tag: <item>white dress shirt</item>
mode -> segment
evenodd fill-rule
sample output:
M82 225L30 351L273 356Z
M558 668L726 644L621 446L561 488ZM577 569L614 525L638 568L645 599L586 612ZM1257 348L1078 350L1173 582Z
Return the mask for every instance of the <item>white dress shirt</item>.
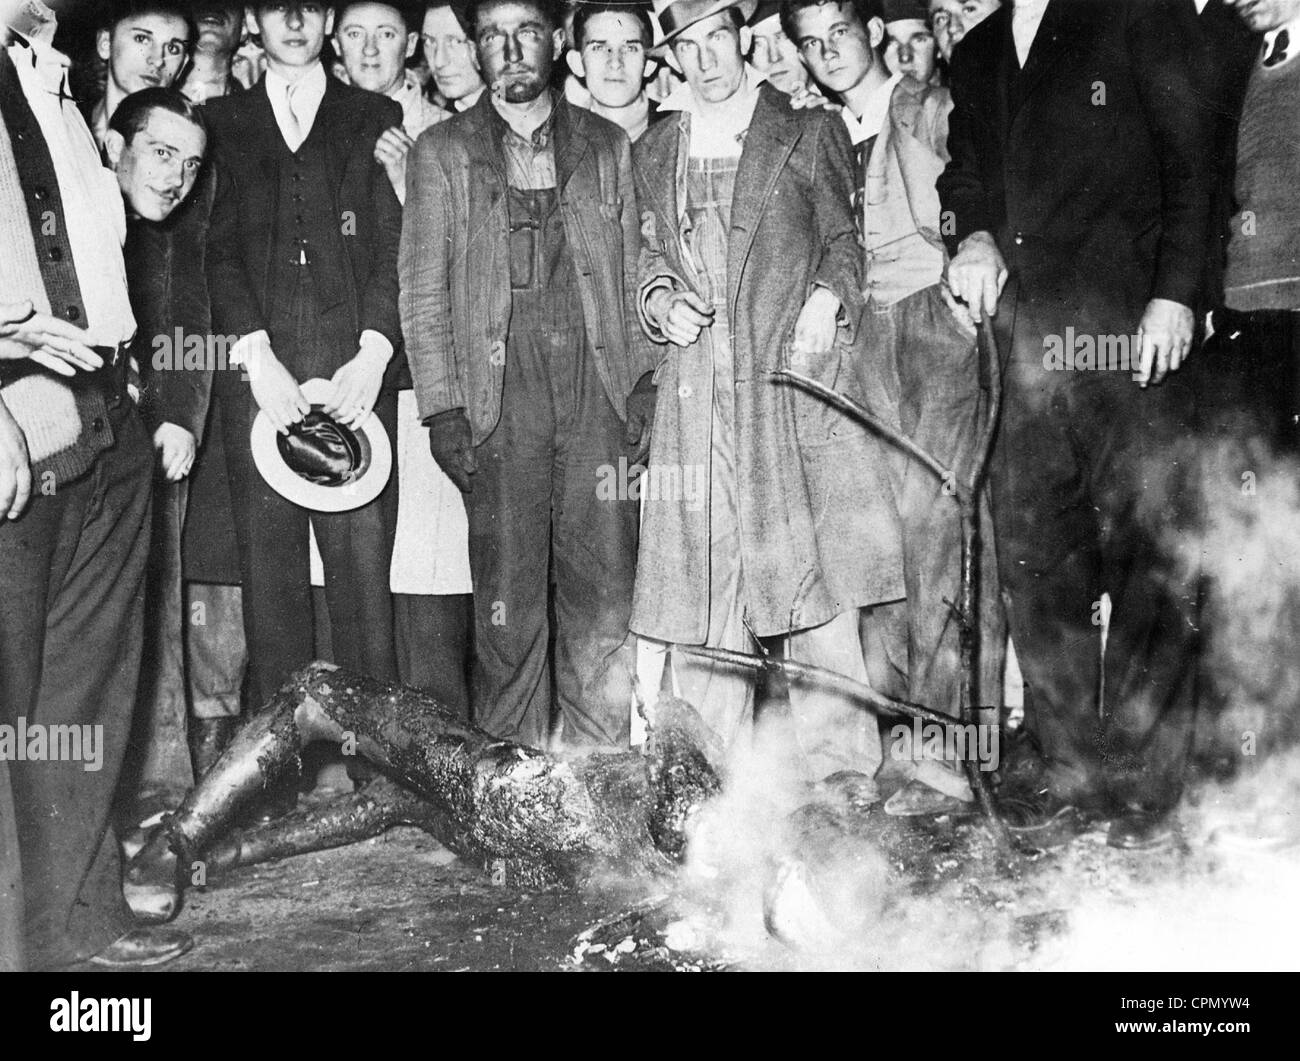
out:
M1040 25L1050 0L1016 0L1012 17L1013 33L1020 66L1023 68L1029 56Z
M688 82L683 80L659 104L660 111L683 111L691 114L689 156L699 158L739 158L743 151L744 133L748 130L758 99L758 85L768 78L747 62L744 67L742 83L737 92L721 105L701 109Z
M310 133L326 90L327 80L323 65L319 61L293 82L269 68L265 74L264 83L280 131L291 150L297 151Z
M904 76L900 73L895 73L869 96L865 107L861 116L855 116L847 106L841 109L842 118L855 147L879 135L888 119L891 101L896 87Z
M53 163L86 319L71 322L86 329L91 345L115 347L131 339L137 326L130 305L122 249L127 231L123 201L115 175L103 166L93 136L68 92L67 78L70 60L44 39L26 37L26 46L16 40L7 47L26 99L36 119ZM60 307L53 307L54 314L61 316Z

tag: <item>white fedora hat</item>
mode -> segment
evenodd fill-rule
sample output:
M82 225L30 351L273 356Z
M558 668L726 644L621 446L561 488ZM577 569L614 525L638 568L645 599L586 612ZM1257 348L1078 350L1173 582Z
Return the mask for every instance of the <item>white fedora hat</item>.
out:
M653 19L656 31L656 41L649 54L657 56L662 55L674 38L691 25L724 10L734 7L740 11L744 21L748 22L758 4L758 0L653 0Z
M256 467L265 481L283 497L305 508L320 512L341 512L358 508L377 498L387 482L392 471L392 449L385 428L372 411L356 429L349 429L321 411L333 388L329 380L318 378L305 382L300 388L313 410L285 436L277 432L264 412L259 412L251 429L251 446Z

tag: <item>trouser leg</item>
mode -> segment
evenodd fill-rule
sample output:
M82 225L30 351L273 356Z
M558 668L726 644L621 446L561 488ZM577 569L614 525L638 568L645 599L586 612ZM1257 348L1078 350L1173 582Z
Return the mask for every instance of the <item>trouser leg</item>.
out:
M873 714L851 697L829 691L822 687L791 682L789 693L796 733L811 780L819 780L839 771L853 771L873 777L881 764L882 755L879 731ZM837 672L865 684L868 680L856 609L850 609L818 627L792 633L789 637L790 659Z
M1179 549L1185 535L1194 534L1199 522L1191 396L1187 379L1178 375L1146 393L1122 391L1103 405L1119 415L1092 447L1094 490L1105 521L1103 578L1112 603L1104 660L1104 748L1111 795L1120 802L1168 808L1179 800L1195 714L1201 583L1199 558Z
M551 677L548 662L548 573L550 557L554 420L549 374L527 335L512 335L508 352L500 421L490 437L476 448L477 469L466 502L475 617L471 701L475 724L496 736L536 747L544 746L550 733Z
M122 897L120 855L109 812L122 767L138 683L144 614L144 579L149 548L152 448L135 410L125 408L113 416L116 446L100 455L89 474L47 496L35 496L24 518L0 526L0 582L7 588L0 612L0 701L8 724L23 716L29 724L76 727L82 739L81 759L10 762L23 868L28 962L33 969L70 962L96 953L131 927L131 916Z
M154 482L154 509L147 593L145 644L140 687L140 708L135 721L135 738L140 749L139 786L143 793L154 787L181 793L192 785L194 780L186 741L187 716L181 564L181 537L186 505L186 483Z
M908 699L958 718L962 698L961 625L954 606L961 598L962 520L954 489L916 461L902 455L897 494L904 536L904 568L909 617L908 650L909 670ZM958 322L937 288L929 288L892 308L896 333L894 348L899 378L900 423L904 433L953 472L963 489L976 467L987 410L980 386L979 357L975 334ZM1005 634L993 537L985 500L981 497L982 543L977 600L977 706L994 706L999 702ZM961 774L960 762L923 759L918 764L918 779L952 791L953 778L933 776L934 769Z
M1009 622L1025 681L1025 727L1042 751L1052 788L1063 798L1094 795L1101 786L1099 749L1100 627L1097 620L1101 594L1101 525L1088 486L1074 427L1069 387L1088 384L1043 371L1041 336L1018 334L1016 350L1003 338L1003 351L1008 354L1001 421L990 474L1000 575L1010 600Z
M395 525L397 484L395 474L378 498L359 508L337 513L312 513L310 517L323 561L333 662L382 681L397 682L398 676L394 637L392 599L389 582ZM396 395L381 395L374 409L395 449Z
M190 582L186 584L186 635L187 665L192 714L197 720L239 716L241 708L241 694L247 660L243 621L243 589L237 585Z
M250 394L246 402L224 401L226 449L230 480L232 509L238 543L241 570L245 642L248 647L248 692L250 708L259 710L294 671L313 659L307 513L268 486L254 466L249 438L256 407Z
M454 714L467 720L469 716L469 694L466 669L469 652L469 631L472 618L472 597L468 594L433 595L425 594L394 594L395 628L399 677L402 683L429 693Z
M611 468L616 468L623 449L623 426L605 394L582 336L574 369L567 380L555 380L558 403L554 481L553 533L555 593L555 684L565 743L625 748L629 740L629 702L634 661L629 627L638 535L637 501L626 498L604 496L597 488Z

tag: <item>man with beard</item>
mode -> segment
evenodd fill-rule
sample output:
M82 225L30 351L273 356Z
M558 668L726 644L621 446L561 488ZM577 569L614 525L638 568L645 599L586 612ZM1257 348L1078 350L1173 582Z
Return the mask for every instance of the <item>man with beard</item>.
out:
M1171 841L1195 700L1199 578L1176 554L1175 541L1193 520L1191 390L1177 372L1191 346L1212 210L1215 173L1203 163L1214 129L1195 97L1182 34L1160 4L1019 0L971 30L954 55L949 148L952 158L938 186L948 218L949 284L977 318L994 314L1005 366L1003 404L991 482L1001 575L1009 594L1011 629L1026 684L1026 726L1036 747L1009 764L1016 788L1039 802L1040 820L1051 820L1072 805L1111 818L1109 842L1123 847L1152 847ZM1101 594L1112 600L1103 665Z
M562 9L550 0L485 0L469 11L484 77L492 88L472 108L424 133L411 155L401 255L401 311L412 375L432 455L466 496L474 593L475 651L471 698L477 724L498 736L544 747L550 732L552 669L565 745L627 746L632 667L628 625L637 540L637 505L626 487L626 470L641 454L654 400L649 349L627 330L627 286L634 276L638 237L629 140L613 123L569 103L547 88L563 46ZM554 661L549 650L548 583L554 578ZM623 489L601 489L621 474Z
M852 147L840 117L819 108L797 110L747 63L754 1L702 3L666 0L654 4L660 32L657 48L686 79L662 104L678 116L651 129L636 147L643 242L639 307L647 334L665 348L650 470L678 469L683 480L699 477L702 497L653 496L647 501L632 628L641 637L666 644L752 650L752 637L788 637L789 657L867 681L857 619L860 607L902 597L897 528L889 505L883 453L873 435L812 395L770 378L777 368L792 367L831 384L850 370L861 309L861 253L852 212L855 185ZM871 799L882 752L874 718L846 697L810 684L789 690L803 771L813 780L852 771L861 798ZM751 733L754 692L749 674L673 651L671 663L677 690L698 709L732 755L743 755Z

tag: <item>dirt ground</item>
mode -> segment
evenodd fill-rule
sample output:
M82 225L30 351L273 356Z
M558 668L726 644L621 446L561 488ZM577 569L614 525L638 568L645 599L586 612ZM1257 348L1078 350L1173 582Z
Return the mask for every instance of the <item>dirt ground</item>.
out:
M774 905L769 872L767 901L746 882L684 872L673 891L637 905L645 890L529 892L493 883L490 871L465 863L417 829L404 827L348 847L238 870L200 890L191 890L176 926L194 934L196 949L165 970L697 970L767 968L944 969L967 970L1115 967L1128 961L1151 968L1226 967L1222 947L1187 949L1217 930L1246 962L1258 961L1261 925L1273 916L1266 893L1269 882L1289 888L1298 867L1296 847L1260 858L1198 839L1157 854L1108 849L1100 824L1054 850L1002 859L977 821L938 820L922 826L901 824L874 810L853 814L813 808L813 848L855 853L831 875L821 857L804 849L814 880L791 877ZM802 888L809 883L821 907L848 923L847 936L820 939ZM763 923L764 912L786 940L779 943Z

